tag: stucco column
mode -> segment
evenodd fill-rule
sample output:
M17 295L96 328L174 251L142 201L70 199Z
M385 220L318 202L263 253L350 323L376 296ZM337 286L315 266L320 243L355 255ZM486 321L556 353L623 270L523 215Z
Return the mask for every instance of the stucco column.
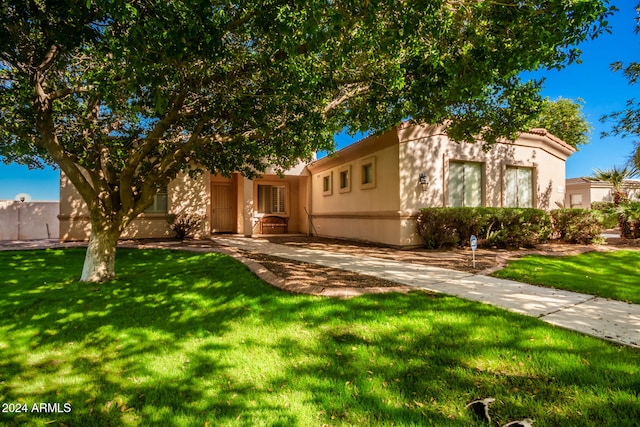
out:
M243 234L248 237L252 236L253 228L253 213L254 209L253 204L253 180L248 179L243 177Z

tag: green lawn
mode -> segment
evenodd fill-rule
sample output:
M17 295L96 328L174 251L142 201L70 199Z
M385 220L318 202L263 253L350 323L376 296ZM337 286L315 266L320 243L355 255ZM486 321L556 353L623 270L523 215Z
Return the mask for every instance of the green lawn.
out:
M219 254L195 254L173 251L118 250L118 281L97 285L76 283L84 255L82 250L0 252L0 400L5 410L26 404L28 413L0 413L1 425L182 426L344 426L386 425L481 426L463 406L479 397L496 397L491 411L496 424L526 417L535 419L535 426L608 426L635 425L640 418L640 352L548 325L539 320L451 297L421 293L374 295L345 300L289 295L264 284L233 259ZM50 403L48 411L36 412L41 403Z
M495 276L533 284L563 289L595 295L612 299L631 302L640 304L640 251L628 250L621 250L613 252L591 252L575 256L555 257L531 255L508 263L507 267L496 272Z

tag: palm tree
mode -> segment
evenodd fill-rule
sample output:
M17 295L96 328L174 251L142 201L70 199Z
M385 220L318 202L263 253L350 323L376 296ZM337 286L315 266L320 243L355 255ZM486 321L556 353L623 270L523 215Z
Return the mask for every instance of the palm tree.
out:
M636 146L629 163L633 164L636 170L640 170L640 143L636 141Z
M610 169L601 170L599 169L594 169L594 175L589 179L608 182L612 185L614 206L617 208L619 205L628 199L628 195L624 188L624 182L628 179L632 178L638 175L638 170L632 166L626 165L622 167L614 166Z
M626 165L622 167L614 166L610 169L602 170L598 169L594 169L594 175L589 179L608 182L612 185L614 209L618 210L618 223L620 230L620 234L623 238L631 234L631 228L626 216L623 212L619 210L620 205L628 201L628 195L624 188L625 181L638 175L638 169L634 166L630 165Z

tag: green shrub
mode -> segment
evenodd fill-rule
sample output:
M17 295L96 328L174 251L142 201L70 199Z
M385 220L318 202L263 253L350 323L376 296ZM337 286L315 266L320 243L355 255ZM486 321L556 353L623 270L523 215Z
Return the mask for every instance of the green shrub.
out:
M591 208L598 211L602 213L602 225L604 229L609 229L613 228L618 227L619 224L618 213L613 202L594 202L591 204Z
M468 245L470 235L477 235L480 245L485 246L510 247L530 247L547 240L551 233L551 224L548 216L543 210L524 208L501 208L479 207L477 208L426 208L421 210L417 220L418 230L428 248L437 248Z
M450 222L451 217L447 212L447 208L433 208L431 209L422 209L417 219L418 232L424 240L426 247L432 249L437 248L457 246L460 241L457 231Z
M622 204L618 207L617 212L620 217L622 223L626 224L625 237L636 238L640 238L640 202L627 202Z
M539 243L546 242L549 238L552 232L551 222L547 213L543 210L527 208L505 208L497 210L495 215L499 228L496 236L488 240L492 246L503 247L511 246L516 247L532 247Z
M170 227L176 234L176 239L181 240L181 241L188 237L193 236L194 232L200 228L202 223L202 218L199 216L191 214L167 214L167 221Z
M599 242L603 227L603 213L597 210L569 208L553 210L550 213L553 225L554 232L554 236L568 243L572 243L587 244Z
M606 212L615 211L615 206L613 202L592 202L591 207L591 209L596 210L602 211Z

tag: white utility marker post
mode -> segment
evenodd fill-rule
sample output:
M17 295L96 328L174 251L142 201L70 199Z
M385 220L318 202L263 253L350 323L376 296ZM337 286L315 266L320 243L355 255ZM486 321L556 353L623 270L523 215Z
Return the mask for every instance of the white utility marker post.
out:
M477 248L478 243L477 238L474 234L470 238L470 244L472 251L473 268L475 269L476 265L475 254L475 252Z

